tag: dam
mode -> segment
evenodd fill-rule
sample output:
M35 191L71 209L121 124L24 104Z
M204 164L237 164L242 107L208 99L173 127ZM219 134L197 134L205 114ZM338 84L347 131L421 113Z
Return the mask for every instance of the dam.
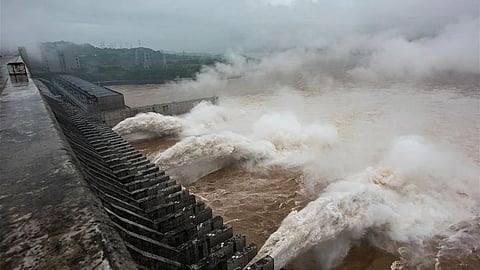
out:
M154 116L161 122L166 119L181 123L183 130L170 138L161 136L149 142L132 142L133 146L162 170L147 172L153 167L116 135L136 128L131 126L124 130L115 128L115 135L95 113L89 113L42 83L19 77L2 81L6 86L2 93L2 169L2 191L0 198L2 221L2 268L10 269L18 266L44 268L54 265L83 269L96 266L124 269L166 267L215 268L236 267L228 258L216 266L204 264L216 260L218 254L205 259L202 255L194 255L196 262L183 262L183 244L200 235L197 219L210 206L213 212L198 219L212 222L205 237L227 233L223 237L246 235L245 248L253 241L257 245L258 253L253 261L265 254L270 254L251 267L268 269L275 263L276 270L284 265L288 269L314 269L333 261L317 255L329 254L338 247L328 239L344 244L342 234L346 223L338 223L334 217L343 210L323 198L312 201L308 196L322 189L315 177L334 177L342 180L330 185L343 193L345 187L367 186L386 196L397 188L403 179L386 168L384 161L395 162L386 165L417 169L418 174L414 178L420 193L429 194L421 188L437 188L438 201L452 207L449 198L455 197L454 204L469 202L470 191L453 188L445 190L429 180L442 181L455 177L474 187L478 161L478 86L453 89L447 84L433 91L428 88L356 88L319 94L300 92L261 93L254 95L222 95L218 107L202 103L184 116ZM143 199L152 195L159 194L162 205L168 204L170 194L183 193L171 200L181 201L190 195L196 199L186 203L200 207L185 209L187 215L178 218L195 226L198 231L180 236L179 241L163 236L171 231L160 230L161 236L147 235L126 221L140 224L142 229L157 230L156 223L167 224L141 205ZM352 247L342 263L331 269L384 269L399 263L396 255L352 237ZM374 194L363 193L345 201L356 211L344 212L359 230L365 224L361 218L373 203L400 211L405 204L417 199L417 192L407 192L398 200L381 200ZM219 171L206 175L193 184L185 184L185 189L167 185L171 178L181 182L181 174L204 168L191 162L210 160L211 164L225 166ZM476 250L465 259L459 253L450 253L440 259L442 264L455 269L459 257L477 269ZM133 187L123 177L146 174L159 184L156 193L149 185ZM314 233L321 248L302 254L292 252L307 244L302 240L307 233ZM469 160L463 160L454 154L430 143L442 140L454 142ZM312 147L319 152L312 157L315 167L299 164L310 171L310 176L292 165L310 155ZM168 154L183 153L170 163L175 166L186 159L187 165L176 171L163 167L169 163ZM476 235L478 222L473 219L471 228L462 223L450 228L454 232L468 230ZM455 160L461 160L460 174L442 170ZM388 227L374 228L383 241L390 241ZM351 168L346 178L336 165L345 161ZM162 127L151 121L146 129L160 135ZM175 208L164 212L172 222L165 230L169 230L177 220L170 219L170 214L182 214ZM360 155L361 164L348 164L353 152ZM265 138L275 145L274 152L262 147ZM427 244L434 251L439 244L450 247L442 240ZM318 119L335 124L337 132L327 125L318 125ZM432 219L422 212L416 218L423 223ZM145 130L140 116L129 119ZM232 257L254 255L237 250ZM400 134L420 134L416 136L391 137ZM297 115L283 111L288 105ZM358 168L367 168L359 175L354 174ZM402 220L393 220L391 224L402 224ZM426 162L433 156L439 157L433 162ZM295 101L290 106L281 100ZM298 102L307 93L306 102ZM462 213L462 209L456 209L450 213ZM34 94L39 89L44 96ZM298 155L300 150L309 155ZM423 209L439 209L431 206Z
M101 122L110 127L114 126L125 118L132 117L139 113L150 112L155 112L167 115L176 115L186 113L196 105L203 101L207 101L216 104L219 97L211 97L190 99L186 98L180 101L176 101L157 104L153 104L141 106L130 107L125 104L125 99L123 94L114 90L94 84L71 75L58 75L52 81L52 90L55 94L60 95L76 106L96 117Z
M103 269L223 269L273 269L273 258L267 256L248 266L259 250L254 243L247 243L245 236L236 234L230 225L224 223L222 216L213 216L211 209L148 160L109 128L111 118L102 118L101 112L116 112L123 116L137 111L122 107L122 95L91 84L74 77L64 76L54 79L49 88L39 81L34 82L28 74L22 84L16 84L5 72L6 63L2 62L2 77L5 81L0 106L1 120L2 184L0 197L2 221L1 232L1 269L7 269L20 267L43 268L60 267L79 269L99 267ZM171 108L172 113L188 109L188 104Z

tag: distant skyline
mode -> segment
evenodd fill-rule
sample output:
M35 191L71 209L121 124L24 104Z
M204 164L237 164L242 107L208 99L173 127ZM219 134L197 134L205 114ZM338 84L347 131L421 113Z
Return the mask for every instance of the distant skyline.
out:
M251 52L261 52L287 49L294 47L317 47L323 44L361 34L395 33L412 39L435 35L444 28L461 20L478 19L479 6L477 0L405 0L401 1L347 0L334 1L320 0L251 0L240 1L208 0L203 1L171 0L166 1L88 0L69 1L59 0L0 0L1 25L0 44L3 49L26 46L31 49L39 42L64 40L76 43L89 43L96 46L115 47L137 47L140 41L142 46L157 50L217 53L223 53L229 50Z

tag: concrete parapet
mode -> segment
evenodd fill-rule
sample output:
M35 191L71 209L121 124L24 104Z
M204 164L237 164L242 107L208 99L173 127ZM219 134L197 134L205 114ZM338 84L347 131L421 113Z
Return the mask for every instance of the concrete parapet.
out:
M100 200L92 193L77 167L63 135L59 130L56 122L31 79L27 78L26 83L18 84L9 78L0 98L0 218L0 269L92 269L96 268L125 269L137 269L119 233L111 228L113 222L105 211ZM1 67L7 64L0 59Z
M102 111L97 114L98 119L111 128L123 120L127 118L132 117L140 113L144 113L151 112L159 113L165 115L176 115L188 113L190 110L202 101L209 102L213 104L218 104L218 97L208 97L204 98L183 101L157 104L147 106L107 111Z
M83 112L67 103L50 97L46 97L75 155L81 164L81 169L91 188L99 197L114 226L122 237L131 255L140 267L150 269L233 269L238 266L243 267L256 255L257 249L254 244L246 245L244 236L234 236L231 226L223 223L222 217L212 217L212 210L196 200L193 195L172 180L116 134L90 117L82 117Z
M209 97L187 100L164 103L132 108L125 106L125 102L123 94L107 88L96 85L71 75L56 76L50 84L52 87L51 91L58 94L62 95L64 99L82 110L89 113L88 117L104 123L107 127L113 127L121 121L127 118L132 117L140 113L154 112L166 115L177 115L186 113L202 101L210 102L213 104L218 104L218 97ZM80 128L90 128L73 116L72 120L77 120ZM105 127L100 126L96 129L105 131Z

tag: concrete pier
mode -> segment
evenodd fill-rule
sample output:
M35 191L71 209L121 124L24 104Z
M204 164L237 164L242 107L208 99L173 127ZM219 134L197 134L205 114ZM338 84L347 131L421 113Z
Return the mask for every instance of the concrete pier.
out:
M130 107L126 106L123 94L111 89L99 86L76 77L68 75L62 75L56 77L48 83L52 85L51 89L56 95L60 95L71 103L83 111L95 116L101 122L110 127L114 127L118 123L126 118L135 116L139 113L154 112L166 115L176 115L188 113L193 108L202 101L209 102L216 105L219 98L215 96L198 98L172 102L168 102L137 107Z
M0 269L95 269L137 269L118 233L110 228L111 221L101 207L101 203L91 192L74 164L68 150L69 147L62 138L48 108L42 99L36 86L30 79L20 84L10 79L4 67L11 58L0 58L2 69L0 96Z
M223 223L223 217L212 215L212 210L168 176L104 124L93 114L86 112L60 96L54 96L43 84L40 91L28 75L22 80L8 78L1 92L0 109L0 269L158 269L241 270L258 254L256 244L247 244L245 236L235 235L231 226ZM254 270L273 270L273 258L266 257L247 268Z

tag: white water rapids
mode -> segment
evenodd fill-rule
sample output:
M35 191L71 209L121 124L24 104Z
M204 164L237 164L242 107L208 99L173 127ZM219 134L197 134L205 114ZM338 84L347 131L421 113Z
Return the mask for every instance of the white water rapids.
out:
M479 234L472 233L480 227L473 220L479 216L479 118L478 96L450 89L422 89L397 86L389 89L335 88L314 92L309 92L286 89L267 94L229 96L221 97L219 106L202 103L185 116L172 117L155 114L139 115L118 124L113 130L124 136L146 131L155 136L178 136L179 142L165 151L157 153L152 160L182 183L189 184L212 172L233 164L242 166L246 170L265 170L274 166L301 168L305 177L304 192L313 199L304 209L290 213L269 238L259 252L259 256L269 254L275 258L275 268L279 269L308 251L314 249L320 261L320 269L329 269L341 262L354 242L365 239L372 245L398 256L400 260L391 265L393 270L410 265L431 267L444 256L454 256L449 251L465 254L479 249ZM463 222L474 225L471 232L462 234L450 228ZM448 250L435 249L442 242L448 243Z

